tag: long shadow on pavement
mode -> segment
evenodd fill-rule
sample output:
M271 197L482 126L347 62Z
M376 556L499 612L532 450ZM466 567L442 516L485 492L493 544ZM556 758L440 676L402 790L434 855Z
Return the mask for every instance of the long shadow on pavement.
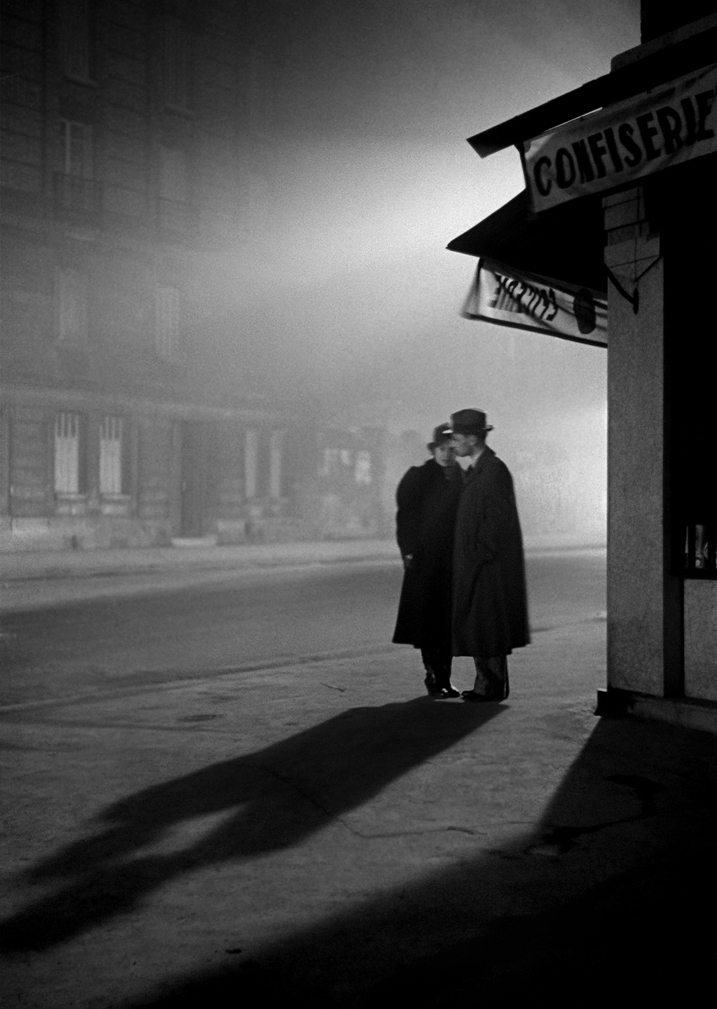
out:
M145 789L108 807L96 820L100 832L70 845L27 871L23 877L31 882L61 886L0 924L0 943L5 950L42 949L65 940L135 906L143 896L181 874L212 864L251 858L296 844L345 812L361 805L401 775L457 742L503 710L498 704L485 707L438 702L422 697L406 702L350 709L329 720L255 753L218 763L188 775ZM176 824L218 812L236 811L189 847L167 854L140 854L140 850L161 840Z
M502 1005L518 998L531 1005L590 1005L607 1000L644 1006L649 997L685 1005L700 1004L714 980L717 861L714 856L717 819L715 744L713 737L671 726L618 720L599 723L535 830L512 841L382 895L261 950L248 963L167 980L132 1009L167 1009L210 1005L215 1009L289 1001L322 1006L360 1007L394 1005L424 1008L466 1004Z

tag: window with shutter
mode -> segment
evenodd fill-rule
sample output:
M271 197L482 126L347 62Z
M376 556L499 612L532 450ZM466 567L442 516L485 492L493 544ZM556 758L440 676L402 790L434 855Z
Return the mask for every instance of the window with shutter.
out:
M106 415L102 420L100 429L99 452L99 487L101 495L119 495L123 493L123 418L116 416Z
M54 484L55 492L61 494L78 494L84 492L83 456L82 448L83 419L81 414L71 411L61 411L56 414L55 423L54 456Z

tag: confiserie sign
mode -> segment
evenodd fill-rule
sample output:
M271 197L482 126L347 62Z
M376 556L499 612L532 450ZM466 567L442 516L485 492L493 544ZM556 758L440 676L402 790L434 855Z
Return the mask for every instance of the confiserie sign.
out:
M500 264L492 260L480 259L475 280L463 309L464 317L487 321L495 324L545 333L574 341L605 346L607 342L607 305L605 295L588 288L556 281Z
M533 211L541 211L590 193L606 190L674 165L717 151L717 114L714 101L717 90L717 65L681 78L637 97L576 120L523 144L523 166Z

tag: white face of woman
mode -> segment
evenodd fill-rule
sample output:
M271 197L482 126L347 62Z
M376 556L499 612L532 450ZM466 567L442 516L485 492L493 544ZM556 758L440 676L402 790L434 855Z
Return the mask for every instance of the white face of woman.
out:
M455 449L452 443L449 441L434 447L433 454L435 460L440 466L445 467L451 466L455 461L456 454Z

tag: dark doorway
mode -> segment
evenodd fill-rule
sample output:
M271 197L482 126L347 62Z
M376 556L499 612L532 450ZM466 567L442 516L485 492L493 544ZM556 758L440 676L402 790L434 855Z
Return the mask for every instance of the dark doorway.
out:
M715 561L715 541L717 534L717 493L715 489L714 444L717 437L717 417L714 406L714 377L717 372L717 347L715 343L712 297L715 257L709 238L717 221L717 195L714 184L717 156L711 155L663 173L658 194L662 198L665 259L666 399L668 431L667 452L674 574L690 577L717 577Z
M217 442L215 425L205 422L183 422L181 426L181 512L180 535L185 536L202 536L208 532L215 516Z

